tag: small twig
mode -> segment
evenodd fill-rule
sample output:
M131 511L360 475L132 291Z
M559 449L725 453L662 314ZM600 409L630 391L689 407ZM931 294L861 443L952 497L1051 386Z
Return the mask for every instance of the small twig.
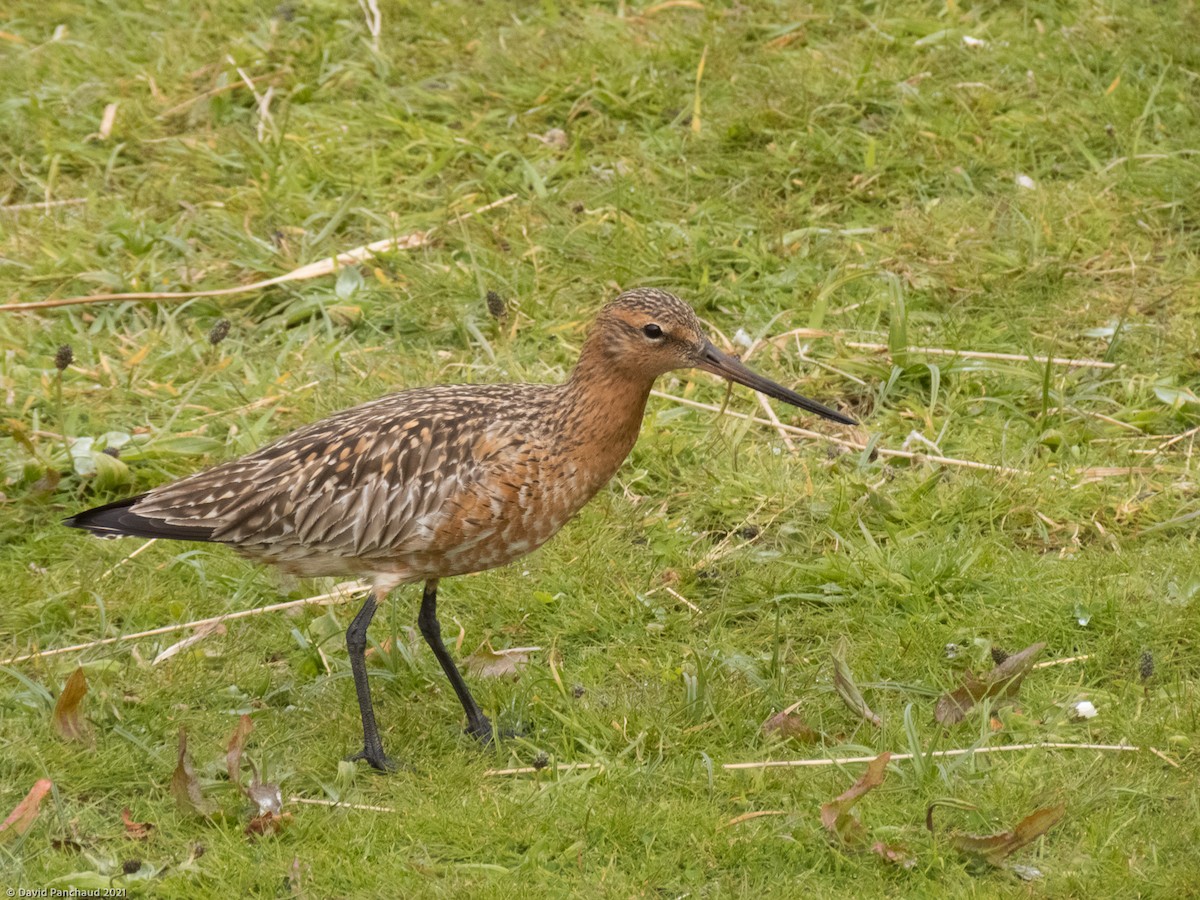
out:
M1090 659L1090 653L1066 658L1047 660L1033 665L1031 669L1040 669L1079 662L1085 661Z
M108 578L117 568L136 557L156 543L157 539L149 539L135 549L129 554L114 564L100 576L101 580Z
M208 626L220 623L306 605L333 605L346 602L355 596L369 590L370 586L362 581L340 586L335 591L322 595L229 613L204 619L166 626L135 633L97 640L77 645L31 653L0 660L0 665L9 665L33 659L50 657L177 631Z
M877 446L874 450L880 456L902 458L933 462L942 464L995 472L1008 475L1029 475L1024 470L999 465L983 463L936 455L891 449ZM782 423L779 427L789 433L816 440L824 441L853 450L861 451L867 448L865 444ZM652 395L687 406L712 412L722 412L720 407L680 397L652 389ZM776 427L770 420L725 409L724 414L737 418L745 419L756 423Z
M291 796L287 799L289 803L316 805L331 808L340 808L364 811L369 811L391 813L399 812L391 807L340 802L295 796Z
M954 757L975 754L1013 752L1037 749L1071 749L1119 752L1136 752L1143 748L1127 744L1108 745L1104 744L1043 742L974 748L964 748L936 751L919 755L937 758ZM783 760L772 760L723 764L722 768L728 770L759 769L781 767L815 767L872 762L877 756L860 756L860 757ZM890 756L892 762L912 759L917 755L910 753L895 753Z
M1033 362L1044 365L1048 363L1075 368L1100 368L1109 369L1116 368L1118 364L1099 360L1041 356L1030 354L1019 354L985 351L977 351L915 346L905 347L905 352L938 356L959 357L984 360L1022 362ZM798 328L768 338L766 342L775 343L792 337L815 338L838 338L844 336L844 332L834 332L808 328ZM889 353L891 348L885 344L846 340L845 347Z
M43 210L51 208L72 205L80 205L89 202L86 198L60 199L59 200L41 201L33 203L27 203L4 205L0 205L0 212L18 212L38 209Z
M372 37L372 47L377 54L380 49L380 38L382 30L382 15L376 0L358 0L360 8L364 15L367 28Z
M1150 752L1175 768L1182 768L1180 764L1165 754L1164 752L1152 747L1146 747Z
M0 304L0 311L20 311L117 301L154 301L181 300L242 294L289 282L306 280L331 274L344 266L354 264L391 250L414 249L428 245L435 228L393 238L386 238L298 268L282 275L244 285L210 290L179 292L140 292L87 295L25 303ZM456 218L461 220L483 213L516 199L517 194L512 194Z
M1099 360L1040 356L1029 354L1016 354L995 352L958 350L942 348L920 347L906 347L904 352L931 355L1001 361L1046 363L1075 368L1096 368L1111 369L1116 368L1118 364ZM889 352L890 348L884 344L850 341L845 341L846 346L858 349Z
M541 772L552 771L556 773L590 769L603 769L605 764L597 763L567 763L559 765L538 767L533 766L499 769L487 769L482 773L486 776L497 776L531 774Z
M702 614L701 608L696 605L670 586L664 586L664 590L673 597L685 605L694 612L698 614Z
M769 421L773 424L789 452L796 452L796 446L789 436L775 412L765 396L756 392L756 397L760 405L764 410Z
M223 93L246 86L241 81L232 81L228 83L203 92L180 103L157 115L156 119L163 120L185 110L196 103ZM275 77L279 73L268 73L248 80L252 83Z
M1184 432L1174 436L1161 444L1154 451L1159 452L1180 441L1188 438L1200 432L1200 426L1196 426Z
M763 498L751 513L744 517L740 524L731 530L692 567L698 571L706 568L732 551L730 546L740 530L751 522L766 505L770 498ZM738 548L746 546L757 541L763 530L760 526L759 534L754 537L745 540ZM773 515L766 525L773 521L781 514L782 510Z

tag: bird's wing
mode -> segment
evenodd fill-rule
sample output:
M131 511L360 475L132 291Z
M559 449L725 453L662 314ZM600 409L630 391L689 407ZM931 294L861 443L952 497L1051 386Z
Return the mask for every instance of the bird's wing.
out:
M460 391L434 388L391 396L339 414L292 433L255 452L153 490L128 508L142 523L161 523L165 537L173 530L203 528L211 531L208 540L248 547L292 546L343 556L374 555L392 548L421 551L433 540L443 507L485 475L489 463L477 453L482 444L504 453L519 443L520 436L508 420L497 422L486 402L463 403ZM486 401L477 388L468 397Z

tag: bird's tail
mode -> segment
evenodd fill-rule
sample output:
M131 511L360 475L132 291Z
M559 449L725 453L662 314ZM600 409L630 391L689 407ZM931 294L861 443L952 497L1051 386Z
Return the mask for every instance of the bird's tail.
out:
M63 524L69 527L84 529L97 536L108 537L133 536L147 538L163 538L194 541L212 541L214 529L208 526L175 524L161 519L140 515L130 509L147 495L142 494L81 512L64 520Z

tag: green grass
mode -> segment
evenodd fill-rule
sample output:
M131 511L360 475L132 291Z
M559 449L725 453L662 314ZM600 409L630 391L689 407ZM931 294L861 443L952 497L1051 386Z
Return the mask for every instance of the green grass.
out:
M417 589L405 589L375 621L372 679L387 748L412 767L388 779L338 763L360 737L342 634L353 606L245 618L158 667L148 664L178 633L0 668L0 815L43 776L56 784L31 832L0 847L0 883L25 889L105 878L153 896L836 896L1178 897L1195 890L1200 599L1193 438L1165 442L1200 424L1198 233L1200 19L1193 3L772 3L644 10L623 4L385 3L378 53L354 4L15 2L0 25L0 203L84 202L0 213L0 303L100 292L217 288L264 278L389 235L437 226L435 243L329 277L227 299L153 304L115 303L0 316L0 657L52 648L324 592L328 581L287 585L220 548L160 542L105 577L139 542L98 542L58 525L62 517L235 455L326 413L401 387L448 381L560 380L570 368L590 315L620 288L644 284L676 290L721 332L771 336L807 326L836 333L754 353L765 374L856 412L882 447L899 448L914 431L952 457L1024 469L1021 476L836 452L807 440L791 455L772 429L652 399L642 440L611 486L548 546L515 566L442 584L442 622L464 656L481 644L543 647L517 682L475 683L486 709L527 736L482 753L459 736L460 710L429 652L411 640ZM722 763L1038 741L1138 743L1167 754L1046 751L899 763L858 807L872 838L906 845L919 861L907 872L828 843L817 808L855 781L863 767L728 772ZM1034 671L994 732L979 714L948 730L933 722L934 701L999 646L1012 652L1039 640L1049 659L1088 654L1088 660ZM395 813L284 804L294 818L282 834L253 841L242 833L249 811L224 774L224 745L243 711L256 722L248 753L285 794L391 807ZM997 831L1051 802L1066 802L1065 820L1015 858L1045 876L1026 889L1007 870L978 871L947 843L946 830ZM53 700L77 663L87 671L93 747L65 744L49 727ZM206 822L179 811L168 789L180 727L221 818ZM899 353L905 345L1108 359L1117 369L1073 369ZM857 719L833 692L831 652L840 640L882 730ZM145 446L79 475L66 442L111 432ZM760 733L762 720L793 702L824 744L790 745ZM604 769L491 778L487 767L530 764L540 754ZM692 372L659 387L720 405L723 388ZM144 844L123 837L124 806L156 828ZM273 98L261 124L236 66ZM487 318L486 290L509 301L508 327ZM937 809L935 836L924 830L926 807L947 799L976 809ZM454 217L512 192L518 199L474 219ZM1086 697L1100 716L1072 722L1067 706ZM74 348L57 401L56 348ZM224 316L232 333L214 348L205 335ZM731 410L759 412L746 390L733 391ZM110 136L97 136L107 104L119 104ZM894 360L846 342L890 343ZM702 610L697 615L658 587L667 583ZM782 812L729 826L747 811ZM559 127L565 147L536 139Z

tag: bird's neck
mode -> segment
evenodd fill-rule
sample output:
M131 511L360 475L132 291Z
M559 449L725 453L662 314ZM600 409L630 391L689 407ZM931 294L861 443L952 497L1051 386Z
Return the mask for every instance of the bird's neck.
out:
M585 345L581 357L570 378L562 386L561 425L564 438L579 447L590 469L600 481L596 489L612 476L631 450L637 439L649 394L654 380L652 376L616 365L594 346Z

